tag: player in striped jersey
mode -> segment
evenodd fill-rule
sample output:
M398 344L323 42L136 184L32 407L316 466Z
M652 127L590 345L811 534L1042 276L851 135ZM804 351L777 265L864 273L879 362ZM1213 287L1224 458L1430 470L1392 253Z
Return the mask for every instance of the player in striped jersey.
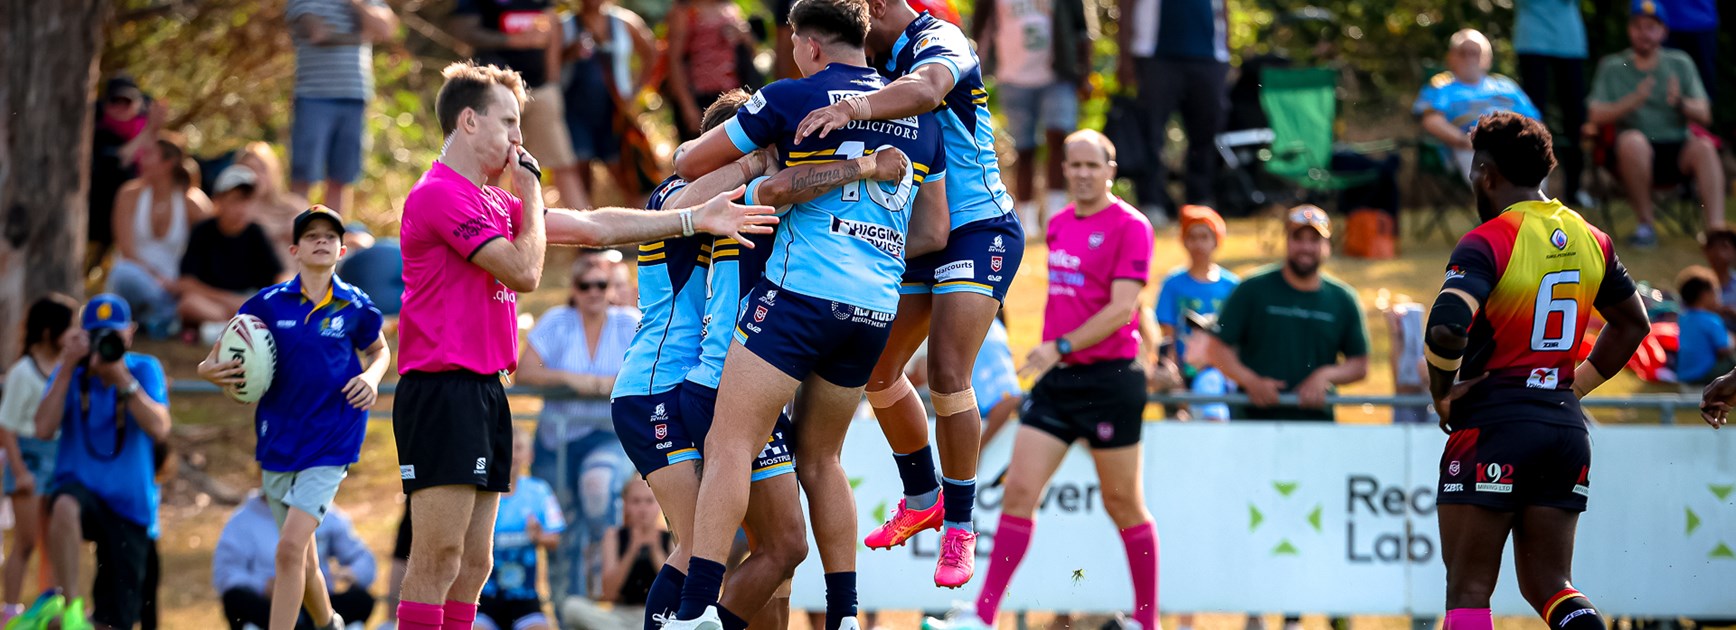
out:
M1549 131L1536 121L1510 112L1482 116L1471 138L1474 152L1471 178L1483 223L1463 237L1451 255L1442 290L1429 315L1426 354L1441 427L1450 435L1442 457L1438 497L1442 555L1447 568L1445 630L1492 630L1490 604L1508 535L1512 534L1520 592L1554 630L1605 630L1606 622L1570 581L1575 527L1589 495L1590 440L1578 400L1623 368L1649 330L1644 307L1608 236L1539 188L1555 165ZM1593 309L1607 321L1585 361L1576 364L1582 338Z
M676 534L677 545L654 582L647 602L645 628L651 630L660 624L654 617L673 616L684 579L698 486L697 466L710 422L709 406L703 414L684 412L694 396L678 387L701 362L701 348L718 346L705 325L726 301L731 322L740 291L733 281L714 280L712 265L722 264L734 276L737 257L743 254L761 262L753 273L755 281L771 248L769 234L748 244L700 235L654 241L638 247L639 303L643 316L612 394L612 413L617 432L636 467L649 482ZM726 618L752 617L805 555L805 536L798 502L751 500L746 525L754 534L755 554L731 573L729 595L721 605ZM893 150L877 157L780 169L754 189L758 197L776 206L806 201L840 185L868 178L891 179L904 173L903 154ZM673 175L655 188L648 204L651 210L676 207L744 186L749 180L777 167L762 152L739 159L737 168L720 169L691 183ZM756 495L796 492L792 461L785 439L787 420L777 428L759 458L752 476ZM708 129L728 119L750 96L739 90L725 94L705 112L703 124ZM694 381L710 387L715 402L714 376ZM726 349L731 336L725 331L720 348ZM721 364L721 350L715 350L712 363Z

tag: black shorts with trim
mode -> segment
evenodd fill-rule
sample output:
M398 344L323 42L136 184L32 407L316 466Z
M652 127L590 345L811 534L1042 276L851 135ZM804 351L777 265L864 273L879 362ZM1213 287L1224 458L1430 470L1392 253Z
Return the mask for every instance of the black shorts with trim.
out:
M1582 513L1587 507L1591 458L1590 435L1583 426L1575 427L1538 421L1512 420L1456 430L1450 436L1441 459L1437 500L1439 504L1475 505L1498 511L1511 512L1530 506L1552 507Z
M1053 368L1036 383L1020 414L1020 422L1026 426L1045 432L1068 444L1083 438L1094 449L1117 448L1137 444L1140 439L1146 402L1146 383L1144 370L1132 360L1115 360L1081 365L1063 365Z
M505 493L510 491L512 463L512 433L511 414L500 378L462 370L436 373L414 371L403 375L397 387L393 412L394 435L399 454L401 478L406 495L425 488L448 485L473 485L487 491Z
M1685 182L1685 175L1681 169L1681 155L1686 145L1686 141L1666 142L1658 142L1654 141L1650 143L1653 151L1652 166L1652 181L1654 188L1674 185ZM1611 171L1619 174L1621 155L1618 148L1612 147L1609 154L1611 158Z
M69 480L60 484L47 499L51 507L60 496L70 497L78 504L83 539L95 543L96 570L91 591L92 602L91 621L117 628L132 628L140 619L145 596L144 589L148 559L152 542L145 526L124 519L111 510L104 502L81 483Z

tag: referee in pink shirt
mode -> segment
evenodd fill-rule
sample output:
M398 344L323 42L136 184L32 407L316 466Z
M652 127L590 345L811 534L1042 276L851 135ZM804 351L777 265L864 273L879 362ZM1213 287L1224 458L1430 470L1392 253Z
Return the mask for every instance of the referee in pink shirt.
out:
M1106 510L1120 531L1126 548L1135 596L1133 618L1148 630L1157 629L1158 539L1142 494L1140 435L1146 401L1145 370L1134 360L1141 355L1137 315L1140 291L1148 281L1154 242L1150 224L1141 213L1109 192L1115 173L1115 147L1099 132L1083 129L1066 138L1064 172L1073 202L1052 219L1047 232L1049 282L1042 345L1029 353L1021 377L1039 376L1021 417L1005 489L1003 507L987 575L976 608L978 620L992 626L1006 587L1029 547L1034 526L1033 517L1041 493L1073 442L1085 439L1095 462Z
M700 207L666 211L600 209L582 212L543 209L537 164L521 147L520 116L526 93L517 72L463 62L447 66L435 109L447 142L441 154L406 197L401 226L405 286L400 321L400 378L392 416L403 487L413 504L413 539L398 610L399 628L406 630L462 630L471 628L482 588L492 569L492 536L500 493L510 491L512 436L511 416L502 381L517 366L517 294L538 288L547 243L604 247L706 232L750 243L742 234L770 234L776 221L771 208L730 203L742 190L719 195ZM515 196L487 183L509 172Z

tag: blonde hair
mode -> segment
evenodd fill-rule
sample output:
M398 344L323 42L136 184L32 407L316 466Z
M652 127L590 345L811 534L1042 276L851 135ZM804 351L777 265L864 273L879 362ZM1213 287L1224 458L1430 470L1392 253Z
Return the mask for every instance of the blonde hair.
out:
M483 66L467 60L450 64L441 71L445 81L436 98L436 112L444 135L450 135L456 128L458 117L464 109L471 109L483 114L491 103L492 86L499 85L508 88L514 95L521 107L528 99L524 83L518 72L492 65Z
M258 161L261 168L255 170L261 188L267 189L273 193L281 192L284 173L281 162L269 143L261 141L253 141L244 146L237 157L237 162L243 157L251 157Z
M1102 133L1092 129L1081 129L1070 134L1065 138L1064 145L1068 145L1078 142L1095 144L1103 151L1108 162L1115 162L1116 149L1112 142Z

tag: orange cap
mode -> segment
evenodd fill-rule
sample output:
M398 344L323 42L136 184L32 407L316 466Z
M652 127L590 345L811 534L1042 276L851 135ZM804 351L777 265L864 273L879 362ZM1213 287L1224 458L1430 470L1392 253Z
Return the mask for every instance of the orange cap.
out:
M1181 208L1179 221L1181 237L1185 240L1187 234L1194 225L1203 224L1209 226L1215 235L1219 244L1223 244L1227 237L1227 228L1224 220L1216 211L1209 207L1201 205L1186 205Z

